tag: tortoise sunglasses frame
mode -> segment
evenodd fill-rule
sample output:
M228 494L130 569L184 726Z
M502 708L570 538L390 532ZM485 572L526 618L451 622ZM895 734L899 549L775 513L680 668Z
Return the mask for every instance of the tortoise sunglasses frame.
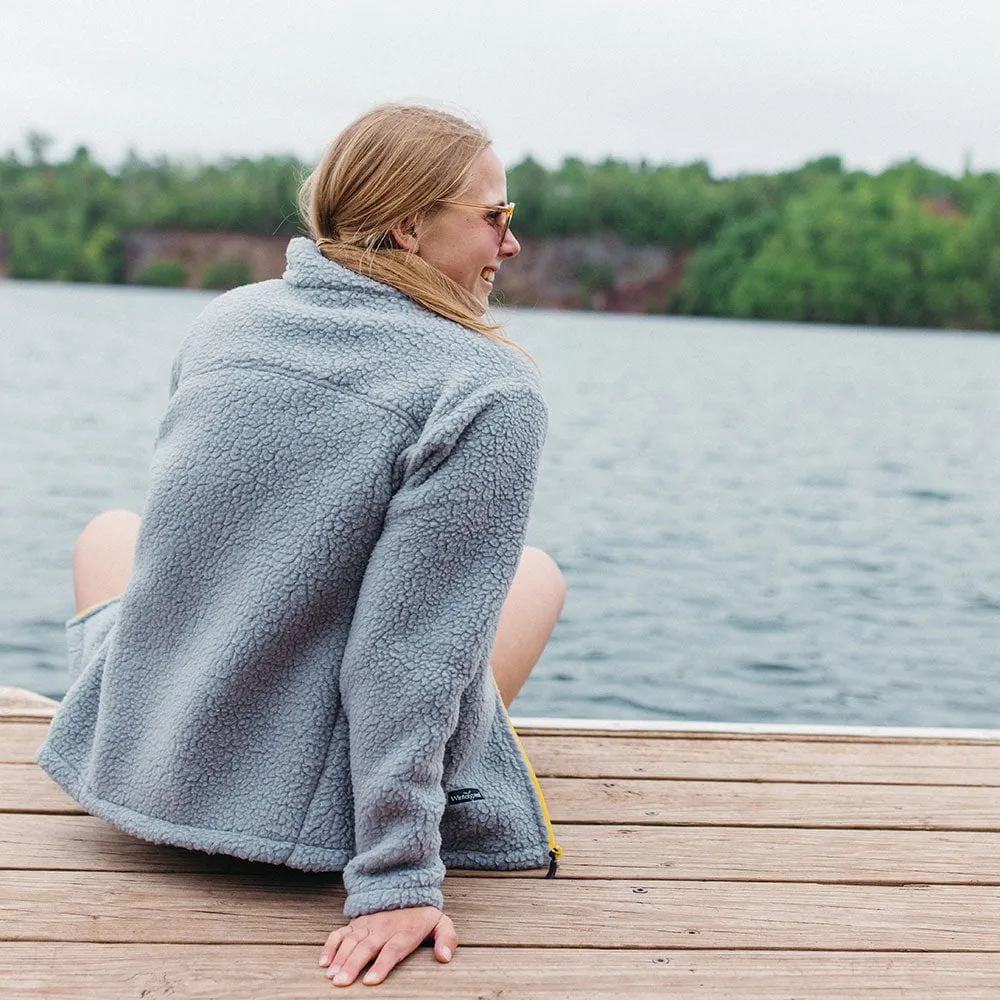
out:
M477 208L502 217L497 219L496 223L490 223L499 232L499 246L502 246L510 227L510 222L516 206L513 202L501 205L485 205L455 200L443 199L439 203L466 207Z

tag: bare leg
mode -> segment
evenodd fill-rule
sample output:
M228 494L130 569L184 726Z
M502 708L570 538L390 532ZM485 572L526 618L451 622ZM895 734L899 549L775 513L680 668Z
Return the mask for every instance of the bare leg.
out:
M491 664L504 704L509 707L540 657L562 609L566 590L564 576L554 560L540 549L526 546L502 609L491 659Z
M74 587L77 613L120 595L124 590L132 572L135 544L141 518L129 510L113 510L102 513L88 523L79 536L73 550L72 560Z

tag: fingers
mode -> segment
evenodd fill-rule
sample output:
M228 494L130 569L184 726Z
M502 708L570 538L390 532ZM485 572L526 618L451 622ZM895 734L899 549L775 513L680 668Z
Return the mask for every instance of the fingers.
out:
M443 915L434 930L434 954L438 961L446 963L450 961L458 945L458 938L452 921L447 915Z
M320 965L329 967L331 977L335 975L343 966L358 945L369 936L369 929L363 925L357 926L353 923L331 933L327 940L320 957Z
M321 952L320 958L319 962L320 966L326 967L330 965L342 939L350 929L348 925L331 932Z
M385 944L371 968L362 980L365 985L377 985L384 981L389 972L420 945L425 938L418 934L398 933ZM447 916L442 916L434 929L434 952L438 961L446 963L451 960L458 942L453 923Z
M334 985L345 986L353 983L362 970L380 951L380 942L369 936L361 941L355 942L350 939L343 942L328 971L327 975L331 977ZM399 957L404 957L408 952Z
M376 985L382 982L388 976L389 972L422 943L400 934L393 937L383 946L369 972L364 977L362 982L366 985Z
M320 965L327 967L327 976L338 986L346 986L353 982L368 963L376 959L363 980L366 985L375 985L382 982L396 966L433 933L436 958L442 962L450 961L457 944L457 938L452 921L433 906L383 912L353 919L350 924L331 933L320 954Z

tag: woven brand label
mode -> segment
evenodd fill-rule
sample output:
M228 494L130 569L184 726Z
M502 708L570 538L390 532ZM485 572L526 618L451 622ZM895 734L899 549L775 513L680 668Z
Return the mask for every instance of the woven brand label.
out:
M478 788L463 788L450 791L447 794L448 805L452 805L465 803L480 800L484 800L484 796Z

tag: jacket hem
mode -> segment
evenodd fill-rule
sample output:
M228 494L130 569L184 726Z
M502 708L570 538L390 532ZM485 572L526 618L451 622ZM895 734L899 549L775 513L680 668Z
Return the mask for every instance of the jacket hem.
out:
M105 820L126 833L148 842L175 846L211 854L223 854L251 861L280 865L310 871L342 871L352 856L351 851L270 839L244 833L191 826L170 822L104 799L90 789L74 768L55 751L43 744L36 756L36 762L74 799L89 813Z
M308 871L342 871L353 857L353 851L272 839L241 833L179 824L140 812L103 798L92 790L73 767L48 745L43 744L36 755L36 763L89 813L105 820L124 832L147 842L169 845L211 854L224 854L251 861L280 865ZM446 868L479 870L522 870L545 867L549 863L548 842L536 846L507 851L476 851L442 850L439 855ZM423 903L400 903L396 906L431 905Z
M116 604L120 603L121 599L120 595L108 599L91 605L86 608L79 611L72 617L66 621L65 626L67 629L82 625L90 618L102 611Z
M502 871L509 870L524 870L547 867L550 861L550 848L547 839L544 844L519 850L493 852L477 851L455 851L441 850L440 855L443 864L449 869L490 870Z

